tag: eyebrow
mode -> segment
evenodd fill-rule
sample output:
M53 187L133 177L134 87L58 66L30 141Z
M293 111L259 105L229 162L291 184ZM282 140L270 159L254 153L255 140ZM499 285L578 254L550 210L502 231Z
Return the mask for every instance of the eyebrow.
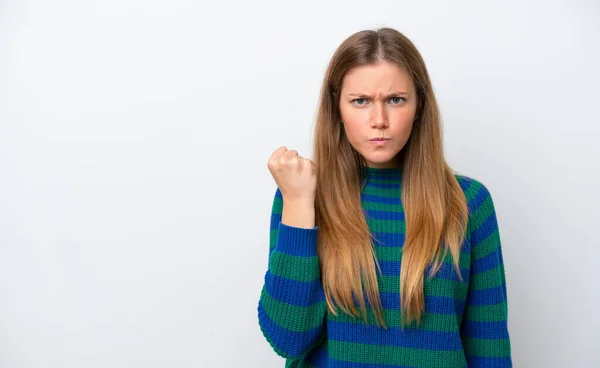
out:
M348 96L353 96L361 98L366 98L364 97L371 98L371 96L367 94L361 93L349 93ZM408 93L406 92L402 92L398 91L400 92L394 92L387 95L386 98L390 98L396 96L404 95L408 95Z

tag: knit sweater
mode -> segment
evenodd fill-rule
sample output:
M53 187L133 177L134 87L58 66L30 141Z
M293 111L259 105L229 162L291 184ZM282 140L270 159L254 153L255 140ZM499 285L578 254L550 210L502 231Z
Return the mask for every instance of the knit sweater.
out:
M482 183L466 176L455 175L466 196L469 212L468 224L459 259L462 281L458 277L450 252L433 278L425 277L424 284L425 305L420 326L413 324L401 328L400 296L399 292L400 270L406 225L401 195L402 170L363 167L363 178L367 183L361 190L361 202L374 242L374 250L382 272L377 274L383 315L388 329L377 325L371 308L367 308L368 323L361 317L353 317L341 312L334 316L327 308L321 280L317 248L318 225L311 229L288 226L281 222L283 199L278 187L275 192L270 223L270 241L268 267L258 305L258 319L261 331L276 353L286 359L286 367L403 368L498 368L512 367L511 349L507 324L507 293L499 230L491 194Z

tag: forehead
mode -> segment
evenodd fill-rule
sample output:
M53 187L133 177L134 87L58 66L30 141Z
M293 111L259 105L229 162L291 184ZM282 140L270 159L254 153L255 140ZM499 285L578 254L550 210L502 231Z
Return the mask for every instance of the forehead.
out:
M397 64L384 61L376 64L372 64L357 66L348 71L343 80L342 86L342 90L353 92L369 92L399 90L406 91L412 90L413 84L412 78L402 69Z

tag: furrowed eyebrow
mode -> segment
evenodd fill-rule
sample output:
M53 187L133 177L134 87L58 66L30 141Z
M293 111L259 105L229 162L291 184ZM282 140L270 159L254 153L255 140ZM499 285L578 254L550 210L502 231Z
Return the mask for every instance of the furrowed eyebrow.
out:
M355 93L349 93L348 96L352 96L360 98L373 98L367 94ZM387 99L397 96L408 95L408 93L406 92L395 92L386 96L386 100Z

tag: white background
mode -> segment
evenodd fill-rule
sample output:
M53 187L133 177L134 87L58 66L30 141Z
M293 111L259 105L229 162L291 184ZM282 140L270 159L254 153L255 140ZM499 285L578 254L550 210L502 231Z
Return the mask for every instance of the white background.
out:
M329 58L344 38L361 29L391 26L406 34L417 45L427 63L444 118L445 150L449 163L458 172L482 181L492 193L498 214L509 291L509 323L515 367L600 367L600 267L600 117L600 3L594 0L528 1L248 1L228 2L180 0L159 1L137 0L67 1L3 0L0 4L0 368L189 367L283 367L283 361L271 349L259 330L256 309L267 263L270 208L275 186L265 163L272 151L283 144L309 157L319 88Z

